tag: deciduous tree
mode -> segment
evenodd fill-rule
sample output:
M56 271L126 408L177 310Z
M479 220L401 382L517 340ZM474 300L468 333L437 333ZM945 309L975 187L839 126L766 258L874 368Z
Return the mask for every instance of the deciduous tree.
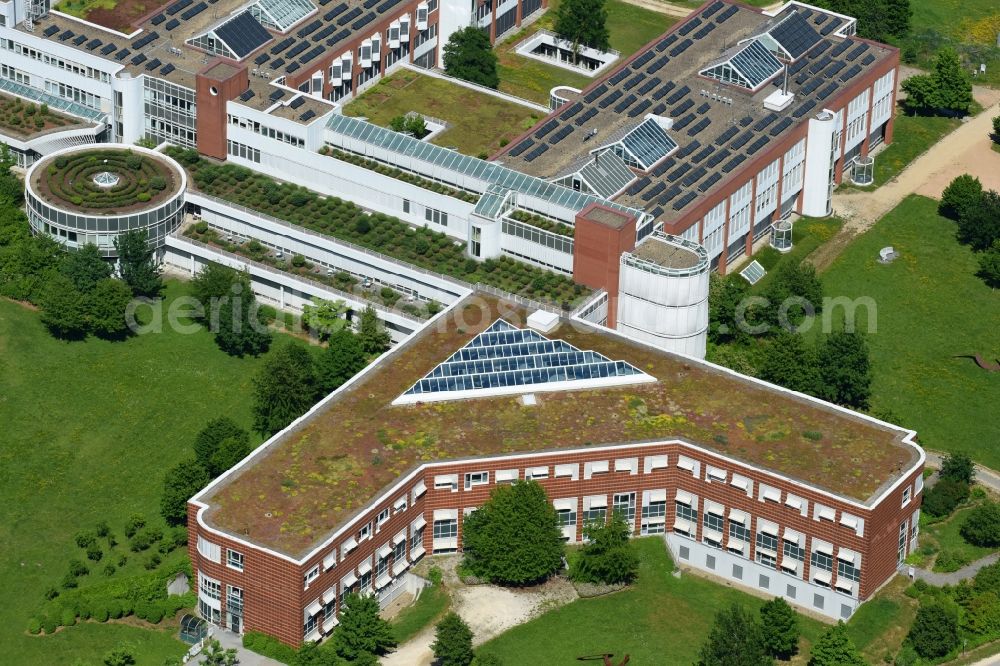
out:
M990 287L995 289L1000 288L1000 240L996 240L991 247L983 252L978 259L978 267L977 275Z
M111 277L113 270L112 265L102 257L97 246L89 242L77 250L64 253L60 265L60 271L71 280L76 288L85 294L96 286L100 281Z
M334 333L344 328L348 323L345 315L350 309L343 300L331 301L314 296L311 304L303 305L302 321L306 328L316 334L320 340L326 340Z
M197 461L206 469L210 469L212 459L218 452L222 443L228 440L232 440L249 449L249 433L228 417L219 417L208 422L204 428L197 434L194 444L194 450Z
M588 541L580 550L570 573L571 577L576 581L604 584L630 583L638 575L639 558L630 539L632 528L622 516L615 514L607 523L593 522L584 526L584 533Z
M252 408L255 430L266 436L276 433L308 410L315 400L317 393L315 373L310 352L300 344L288 343L279 349L267 360L254 377L254 398Z
M500 584L521 585L543 580L560 568L564 551L564 545L556 513L543 488L535 481L524 481L495 487L489 499L476 511L465 518L463 524L465 564L478 576Z
M77 290L69 278L57 273L51 273L41 296L39 304L42 310L41 320L55 337L67 339L79 339L86 336L87 330L86 308L83 295Z
M958 452L946 454L942 461L942 465L940 471L940 478L971 485L974 481L976 475L975 464L969 455L965 453Z
M578 52L581 45L602 51L606 51L610 48L609 39L609 31L606 26L607 14L605 6L605 0L563 0L558 6L554 28L557 35L561 38L572 43L574 52Z
M841 621L837 625L824 632L812 647L809 666L867 666L867 662L862 657L848 634L846 625Z
M938 209L939 214L956 221L964 217L966 213L980 204L983 194L982 184L978 178L968 174L962 174L953 179L947 187L943 190Z
M444 66L447 74L477 84L496 89L499 85L499 76L497 70L497 57L491 46L488 34L477 26L468 26L452 33L444 48Z
M837 331L829 335L820 346L817 355L820 378L819 395L823 398L832 402L857 409L865 410L869 406L872 379L868 346L862 334L858 332Z
M132 292L123 281L109 277L99 281L85 298L87 315L90 328L97 336L110 339L120 338L126 335L128 330L126 319L126 311L132 299Z
M186 524L187 516L187 500L207 485L210 480L209 474L203 466L195 459L189 459L178 464L169 471L165 478L160 508L161 514L169 525L179 525Z
M272 339L272 335L260 317L260 308L255 296L247 284L241 282L233 285L231 294L223 300L220 308L215 336L216 343L221 349L232 356L242 357L246 355L257 356L264 353L269 349Z
M456 613L450 612L436 625L435 640L432 646L433 653L439 666L469 666L473 659L474 655L472 644L473 633L467 624Z
M958 238L960 242L967 244L975 251L983 251L989 249L1000 237L1000 194L993 190L984 192L977 205L965 211L963 215L958 219Z
M717 612L710 634L701 649L697 666L772 666L775 662L768 653L762 629L757 619L737 604Z
M906 640L911 643L920 656L929 659L936 659L949 653L959 643L957 609L939 601L933 601L929 603L922 603L919 608Z
M787 660L797 652L799 636L798 617L796 613L784 599L777 597L763 604L760 610L762 628L766 645L771 656L783 660Z
M316 362L317 380L321 392L325 394L331 392L339 387L365 367L365 353L358 336L346 328L334 333L329 338L327 348L320 355Z
M120 276L130 287L135 295L152 297L158 295L163 287L160 270L155 259L154 252L149 246L146 232L142 230L132 230L115 237L114 243L118 256L118 271Z
M205 318L212 318L212 304L217 303L221 304L221 300L233 296L233 285L240 284L249 287L249 278L232 268L215 263L209 263L190 281L191 294L203 306Z
M805 344L801 334L781 330L767 345L766 355L760 369L760 378L793 390L814 395L818 392L820 378L815 352Z
M343 598L339 625L333 636L332 643L339 656L349 660L355 660L373 655L382 655L396 645L391 625L379 616L380 609L378 600L372 596L362 596L352 593Z
M972 510L965 520L960 529L960 533L965 540L972 544L983 547L994 548L1000 546L1000 504L992 501L988 501Z

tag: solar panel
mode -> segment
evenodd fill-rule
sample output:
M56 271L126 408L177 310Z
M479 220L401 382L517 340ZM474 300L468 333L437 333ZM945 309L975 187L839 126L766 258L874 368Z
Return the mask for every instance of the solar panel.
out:
M306 100L304 96L299 95L291 101L289 105L292 109L296 109L300 107L304 104Z
M154 58L154 59L146 63L145 68L147 71L151 71L161 66L162 62L158 58Z
M729 148L733 150L737 150L741 148L753 137L753 133L749 130L744 132L733 141Z
M68 29L59 35L58 39L61 41L65 41L73 37L75 33L71 30Z
M300 29L296 33L299 38L303 38L314 32L319 29L323 24L321 20L315 19Z
M285 61L283 58L279 58L272 61L271 66L272 68L277 69L281 68L285 63Z
M131 64L135 65L139 65L147 59L145 54L140 53L131 59Z
M470 391L515 393L531 391L550 383L559 382L587 381L588 386L610 378L619 385L622 377L632 376L638 381L648 381L649 376L625 361L614 361L594 351L585 351L561 340L551 340L533 331L519 329L499 318L487 329L410 387L403 395L426 401L429 395L437 394L440 399L447 399L449 393L460 391L463 398Z
M186 10L181 16L182 20L186 21L196 16L208 8L208 4L205 2L199 2L198 4Z
M790 118L786 117L771 129L770 134L773 137L778 135L790 126L794 121Z
M304 113L299 116L299 121L307 121L312 119L316 115L315 111L310 109Z
M305 64L313 60L323 54L325 50L324 46L320 45L316 46L299 59L300 64Z
M610 85L617 85L627 77L631 72L629 68L625 67L620 70L613 76L609 80Z
M560 120L567 120L573 117L583 109L583 104L578 101L571 105L565 110L560 114Z
M876 60L876 56L872 54L868 54L862 59L861 63L863 66L867 66L871 64Z
M322 40L333 34L336 29L336 25L330 24L312 36L312 41L317 42Z
M542 154L547 151L549 146L546 144L540 144L530 152L524 158L526 162L531 162Z
M45 29L43 33L45 37L50 37L59 31L59 26L53 25Z
M700 121L690 128L687 132L689 136L695 136L711 124L711 119L706 117L701 119Z
M576 129L571 125L564 125L559 131L555 133L549 141L549 143L553 145L558 143L565 138Z
M587 93L584 97L584 101L588 103L592 102L598 98L606 92L608 88L605 84L601 84L596 87Z
M166 75L172 72L176 69L175 65L173 63L169 63L163 67L160 71L160 75Z
M255 64L260 65L264 63L270 59L270 55L266 53L260 53L254 60Z
M242 59L265 44L272 40L272 36L247 10L238 14L228 21L219 26L215 30L216 35L230 47L238 58ZM272 49L272 53L279 52Z
M96 38L91 40L86 44L86 48L92 51L102 44L104 42L100 39Z
M547 122L541 126L534 136L539 139L543 138L549 133L553 131L559 124L558 120L552 119Z
M669 56L664 55L660 58L650 65L646 70L647 74L653 74L656 72L668 63L670 59Z
M808 54L810 58L815 58L823 54L831 45L829 41L821 41L814 46Z
M852 78L862 70L862 66L855 64L842 74L839 79L842 82L846 82Z
M672 156L660 162L657 165L650 173L656 177L660 177L677 164L677 160Z
M342 3L327 12L323 17L324 21L330 22L335 18L342 13L347 10L348 6L347 3Z
M174 3L167 8L166 13L171 16L176 14L186 8L192 4L193 0L180 0Z
M713 145L708 145L691 158L694 163L699 163L711 154L715 149Z
M847 66L845 62L839 61L835 61L823 72L822 77L829 78L834 76Z
M273 55L280 53L291 46L295 41L295 39L291 37L288 37L277 44L270 49L270 53Z
M673 171L667 175L667 179L671 182L673 182L679 179L685 174L692 169L691 164L684 162Z
M644 176L634 183L628 188L627 193L628 195L633 196L639 193L644 188L650 184L651 180L648 176Z
M746 152L749 154L753 154L759 150L765 145L769 142L770 138L765 135L758 137L748 148Z
M820 91L817 95L818 99L823 100L827 98L831 94L838 88L838 84L835 82L829 84Z
M829 17L828 15L823 13L819 13L813 20L814 25L820 25L824 23Z
M247 101L255 96L254 90L249 88L239 96L239 100L243 101Z
M701 114L703 114L707 112L711 107L711 105L706 102L705 102L696 109L696 113Z
M694 106L693 100L688 99L683 102L674 108L670 113L671 117L676 117L684 113Z
M706 166L712 167L716 166L731 155L731 152L727 149L723 149L713 155L708 161Z
M757 260L754 260L743 269L740 274L749 284L754 285L762 279L766 275L766 271L763 267Z
M274 91L269 95L269 99L273 102L277 101L284 97L287 92L283 90L279 89Z
M715 21L718 25L724 22L729 18L738 12L737 6L731 5L728 9L720 14L716 17Z
M793 12L770 31L769 35L785 49L793 60L797 59L821 40L820 36L803 15L797 12Z
M701 18L697 17L684 23L677 31L681 36L685 36L693 30L702 24Z
M83 44L87 40L87 36L83 34L80 34L73 39L73 44L79 46Z
M724 132L716 139L715 143L720 146L728 141L734 137L739 133L739 128L734 126L729 128Z
M813 74L817 73L823 69L832 62L833 59L831 55L824 55L820 60L815 62L809 67L809 71Z
M614 111L617 113L621 113L634 103L638 98L635 94L631 94L626 97L619 103L615 106Z
M343 26L352 21L363 13L363 10L359 7L354 7L348 12L342 16L337 20L337 25Z
M645 201L649 201L658 195L665 189L666 185L662 182L658 182L651 188L647 190L643 193L641 198Z
M623 96L623 93L619 90L614 90L608 95L599 103L599 107L603 109L615 102Z
M101 54L105 56L109 55L109 54L117 49L117 45L113 43L110 43L101 48Z
M799 91L803 95L809 95L819 87L823 83L823 78L818 77L811 80Z
M687 38L678 44L669 52L672 57L676 57L685 51L694 43L690 38Z
M837 30L841 23L841 19L835 18L831 21L821 29L820 33L822 36L826 36L832 33Z
M131 52L128 48L124 48L119 51L114 56L115 60L120 61L127 57Z
M654 88L660 84L660 79L653 77L648 80L641 86L636 90L636 94L640 95L644 95L650 92Z
M653 118L644 121L620 140L623 146L639 163L645 170L649 168L672 151L677 148L676 142L668 136L661 126Z
M695 113L690 113L679 120L674 122L673 129L677 131L684 129L687 125L694 121L696 117Z
M707 169L703 166L700 166L689 173L682 181L683 185L689 187L697 182L708 173Z
M722 167L722 171L728 173L733 169L746 160L746 155L739 154L734 157Z
M778 115L774 113L771 113L766 116L753 125L753 129L755 132L759 132L763 130L778 119Z
M631 89L645 78L645 73L640 72L624 83L622 87L627 91Z
M582 115L575 121L576 126L581 126L589 120L598 113L598 109L591 107Z
M690 88L686 85L672 93L665 101L668 104L674 104L690 92Z
M363 27L369 23L375 20L376 16L374 12L370 12L364 16L356 21L351 25L352 30L357 30Z
M286 72L291 73L292 73L298 70L301 66L298 62L293 62L286 68Z
M684 195L674 203L673 208L675 210L680 210L697 197L697 193L690 191Z
M833 57L837 57L849 48L852 44L852 42L848 40L843 40L829 53Z
M509 155L516 157L535 144L534 139L529 138L519 143L513 148L509 151Z
M857 47L849 52L846 56L847 60L852 62L865 53L868 49L867 44L862 43Z
M672 33L659 42L656 47L656 52L661 52L665 50L675 42L676 42L678 38L676 34Z
M711 31L715 29L716 25L715 23L708 23L694 34L693 37L697 40L701 39L708 35Z
M644 113L652 104L651 100L645 99L635 106L629 111L628 116L633 118L638 116Z
M675 199L683 190L679 185L674 185L667 189L663 196L662 195L657 202L664 205Z
M724 3L718 0L705 9L701 16L704 18L707 18L711 16L724 6Z
M631 67L633 71L637 70L641 68L647 64L654 56L655 58L655 53L651 51L646 51L632 62Z
M707 178L698 186L698 190L703 193L708 191L712 186L722 178L721 173L715 172Z

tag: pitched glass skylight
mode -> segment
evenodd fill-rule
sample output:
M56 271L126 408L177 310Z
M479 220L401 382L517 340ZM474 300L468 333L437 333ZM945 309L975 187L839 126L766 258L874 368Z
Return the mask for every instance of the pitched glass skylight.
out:
M644 170L648 170L672 151L677 148L677 144L653 118L648 118L627 134L621 139L620 144L627 154L622 156L627 164Z
M499 318L488 329L481 333L418 381L392 404L402 404L549 391L579 389L652 382L656 380L625 361L609 359L596 351L582 350L562 340L550 340L534 330L518 328Z
M753 91L780 72L783 65L757 38L741 46L732 49L718 61L709 67L701 70L699 74L727 83L739 86Z
M280 32L286 32L295 24L316 10L315 6L308 0L259 0L248 8L252 15L263 25Z

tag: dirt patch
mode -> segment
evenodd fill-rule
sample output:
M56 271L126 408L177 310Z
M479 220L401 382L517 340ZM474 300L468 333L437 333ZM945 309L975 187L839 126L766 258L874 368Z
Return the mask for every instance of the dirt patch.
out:
M154 0L121 0L112 8L95 8L86 13L85 20L128 34L132 33L146 16L167 5L172 0L165 0L161 2Z

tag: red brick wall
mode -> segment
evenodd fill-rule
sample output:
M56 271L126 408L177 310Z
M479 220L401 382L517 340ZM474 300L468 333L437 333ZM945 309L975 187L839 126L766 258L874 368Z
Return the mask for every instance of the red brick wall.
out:
M196 548L198 533L194 505L189 505L189 550L195 570L200 569L223 583L240 586L245 590L245 630L261 630L295 646L302 640L302 610L331 586L339 585L341 579L420 515L425 516L424 549L432 553L433 509L458 509L460 544L463 508L482 505L495 485L496 470L517 468L523 480L525 467L549 466L549 478L539 481L551 499L577 497L577 539L581 538L583 496L607 494L609 515L615 492L636 492L636 532L640 526L643 490L667 489L666 531L673 529L677 488L699 496L699 539L706 498L729 508L737 508L752 515L751 533L756 534L756 518L763 518L807 535L803 580L810 580L808 556L814 537L832 543L834 548L845 547L862 554L862 576L858 598L865 600L896 572L896 539L900 522L919 506L920 496L913 498L904 510L900 508L902 488L895 491L873 509L863 509L804 486L725 460L717 455L692 449L675 442L650 446L623 446L608 450L587 450L446 464L425 469L404 488L385 495L370 511L365 511L345 533L299 566L272 555L211 534L205 538L222 546L222 565L202 560ZM392 517L373 539L363 542L332 570L323 573L303 591L303 575L334 549L357 532L365 522L374 521L379 511L392 505L405 491L409 506L407 510ZM760 482L781 489L783 500L789 492L810 502L807 517L784 504L758 501ZM245 570L241 573L225 567L226 547L232 547L245 555ZM459 474L459 489L455 492L433 489L435 475ZM464 491L464 473L489 470L490 483ZM863 538L839 523L843 510L866 521ZM644 457L667 454L670 467L644 474ZM579 463L579 479L554 478L554 464ZM734 471L754 481L754 498L728 483ZM584 480L584 462L608 460L609 471ZM836 522L813 520L815 502L836 509ZM679 453L701 463L699 478L676 466ZM637 457L638 474L614 471L615 459ZM727 483L705 481L708 463L728 471ZM428 491L413 504L411 490L422 477ZM923 470L916 470L908 476L908 484Z
M636 243L636 219L632 218L618 230L588 218L588 214L596 207L617 215L619 212L597 204L590 204L576 215L575 222L573 266L573 278L575 282L596 289L605 289L608 294L608 314L607 327L612 328L616 326L617 303L621 253L633 250Z
M219 58L212 62L201 72L196 75L196 93L197 115L196 119L197 139L197 149L202 154L222 160L227 158L227 120L226 105L227 101L235 99L250 86L246 65ZM235 72L227 77L212 76L210 71L217 61L223 61L236 68Z

